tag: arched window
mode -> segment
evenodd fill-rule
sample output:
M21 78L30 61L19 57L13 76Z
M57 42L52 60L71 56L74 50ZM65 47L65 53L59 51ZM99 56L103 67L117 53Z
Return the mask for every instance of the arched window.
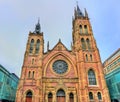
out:
M88 30L87 25L84 25L84 33L87 34L88 34Z
M98 99L98 100L102 100L102 97L100 92L97 93Z
M33 79L34 77L34 72L33 70L32 77Z
M24 102L32 102L32 92L30 91L29 90L26 94L26 101Z
M28 73L28 78L30 78L31 74L30 70Z
M80 25L79 28L80 30L80 34L82 34L82 25Z
M91 54L90 57L90 61L94 60L93 59Z
M93 93L91 92L89 92L89 99L92 100L93 100Z
M60 89L57 91L57 102L65 102L65 94L64 90Z
M32 64L34 64L34 59L32 59Z
M96 79L94 71L91 69L88 71L88 73L89 85L96 85Z
M30 43L30 46L29 53L32 53L33 51L34 43L34 39L32 39Z
M86 53L86 61L88 61L88 55Z
M84 38L81 39L82 49L86 50L84 49L86 49L86 45L84 39Z
M70 102L74 102L74 96L72 92L71 94L70 92L69 97Z
M36 44L36 48L35 53L38 54L39 52L40 40L38 39Z
M88 38L87 37L87 41L86 39L88 49L91 49L90 42Z
M50 93L48 95L48 102L52 102L53 95L54 94Z

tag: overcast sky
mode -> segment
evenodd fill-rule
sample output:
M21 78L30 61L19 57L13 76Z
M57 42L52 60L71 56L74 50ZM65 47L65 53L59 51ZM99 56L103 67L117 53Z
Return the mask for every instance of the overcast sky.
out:
M20 76L22 64L23 64L23 59L29 32L30 31L34 31L34 29L39 17L40 19L41 29L44 34L45 49L46 49L46 45L48 40L50 43L50 48L53 48L60 38L65 46L69 49L71 44L72 38L72 17L74 13L74 8L76 5L76 0L0 0L0 64L4 66L7 70ZM96 40L100 53L102 61L102 62L106 59L114 52L119 48L120 48L120 0L78 0L78 5L83 12L85 7L86 8L88 12L91 23L93 30L94 36Z

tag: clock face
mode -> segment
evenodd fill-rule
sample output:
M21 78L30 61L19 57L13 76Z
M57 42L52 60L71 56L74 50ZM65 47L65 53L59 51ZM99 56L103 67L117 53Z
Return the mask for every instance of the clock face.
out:
M68 67L68 65L65 61L61 60L58 60L54 62L52 66L54 71L58 74L63 74L67 71Z

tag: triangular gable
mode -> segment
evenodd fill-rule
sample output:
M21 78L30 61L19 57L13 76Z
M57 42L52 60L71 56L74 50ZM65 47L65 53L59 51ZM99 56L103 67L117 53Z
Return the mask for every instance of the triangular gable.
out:
M63 43L59 40L60 41L56 44L52 50L60 51L64 51L67 50L68 52L68 50Z

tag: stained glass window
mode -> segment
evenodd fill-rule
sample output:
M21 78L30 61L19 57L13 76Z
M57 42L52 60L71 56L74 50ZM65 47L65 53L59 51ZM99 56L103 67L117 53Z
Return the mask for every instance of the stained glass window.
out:
M65 61L61 60L58 60L54 62L53 65L53 69L56 73L61 74L65 73L67 71L68 67L68 65Z
M88 71L88 73L89 85L96 85L96 79L94 71L91 69Z

